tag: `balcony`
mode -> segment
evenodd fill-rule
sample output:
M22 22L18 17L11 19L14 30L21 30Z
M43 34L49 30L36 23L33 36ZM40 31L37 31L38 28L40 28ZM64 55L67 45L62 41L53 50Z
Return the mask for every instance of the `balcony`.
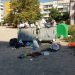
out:
M42 11L41 14L49 14L51 12L49 11Z

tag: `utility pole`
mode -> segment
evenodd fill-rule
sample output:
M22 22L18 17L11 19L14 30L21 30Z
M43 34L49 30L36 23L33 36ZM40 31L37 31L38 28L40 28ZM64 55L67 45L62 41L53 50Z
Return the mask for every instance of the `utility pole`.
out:
M75 23L75 0L70 0L70 25L74 25Z

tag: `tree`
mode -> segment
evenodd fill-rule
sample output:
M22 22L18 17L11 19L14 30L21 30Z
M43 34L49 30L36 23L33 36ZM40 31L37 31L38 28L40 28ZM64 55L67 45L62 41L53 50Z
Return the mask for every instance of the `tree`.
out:
M61 13L56 9L58 8L54 8L50 9L49 19L55 19L56 21L60 21L61 19Z
M34 21L40 18L40 16L38 15L40 15L39 2L38 0L17 0L18 6L16 7L18 11L19 14L20 12L20 16L24 19L22 20L29 21Z
M63 21L64 20L68 20L69 18L69 13L68 12L64 12L62 16Z
M55 19L57 22L66 21L69 19L69 13L68 12L64 12L60 13L56 8L52 8L51 10L50 8L49 20L49 21L53 19Z
M18 0L14 1L16 0L11 0L10 4L11 2L11 7L12 11L11 11L14 16L12 19L13 19L12 22L17 23L19 23L21 21L29 21L34 22L39 19L41 18L41 16L39 6L39 1L37 0ZM9 15L11 18L11 12L7 17L10 22Z

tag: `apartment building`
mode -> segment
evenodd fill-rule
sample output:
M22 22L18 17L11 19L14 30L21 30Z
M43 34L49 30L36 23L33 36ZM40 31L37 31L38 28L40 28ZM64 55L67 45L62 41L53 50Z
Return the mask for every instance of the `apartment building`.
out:
M45 15L44 16L44 18L50 17L49 16L50 11L47 9L56 8L60 11L59 12L63 13L61 12L69 12L69 8L70 0L56 0L54 1L46 2L44 3L40 3L41 14Z
M4 21L3 20L4 14L4 5L2 1L0 1L0 22Z

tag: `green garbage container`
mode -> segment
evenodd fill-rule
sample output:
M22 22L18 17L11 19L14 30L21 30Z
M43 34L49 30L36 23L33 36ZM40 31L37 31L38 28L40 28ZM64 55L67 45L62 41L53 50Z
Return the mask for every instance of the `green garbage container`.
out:
M64 23L59 23L58 25L57 23L57 28L56 29L57 33L57 37L64 37L64 38L68 37L68 25Z

